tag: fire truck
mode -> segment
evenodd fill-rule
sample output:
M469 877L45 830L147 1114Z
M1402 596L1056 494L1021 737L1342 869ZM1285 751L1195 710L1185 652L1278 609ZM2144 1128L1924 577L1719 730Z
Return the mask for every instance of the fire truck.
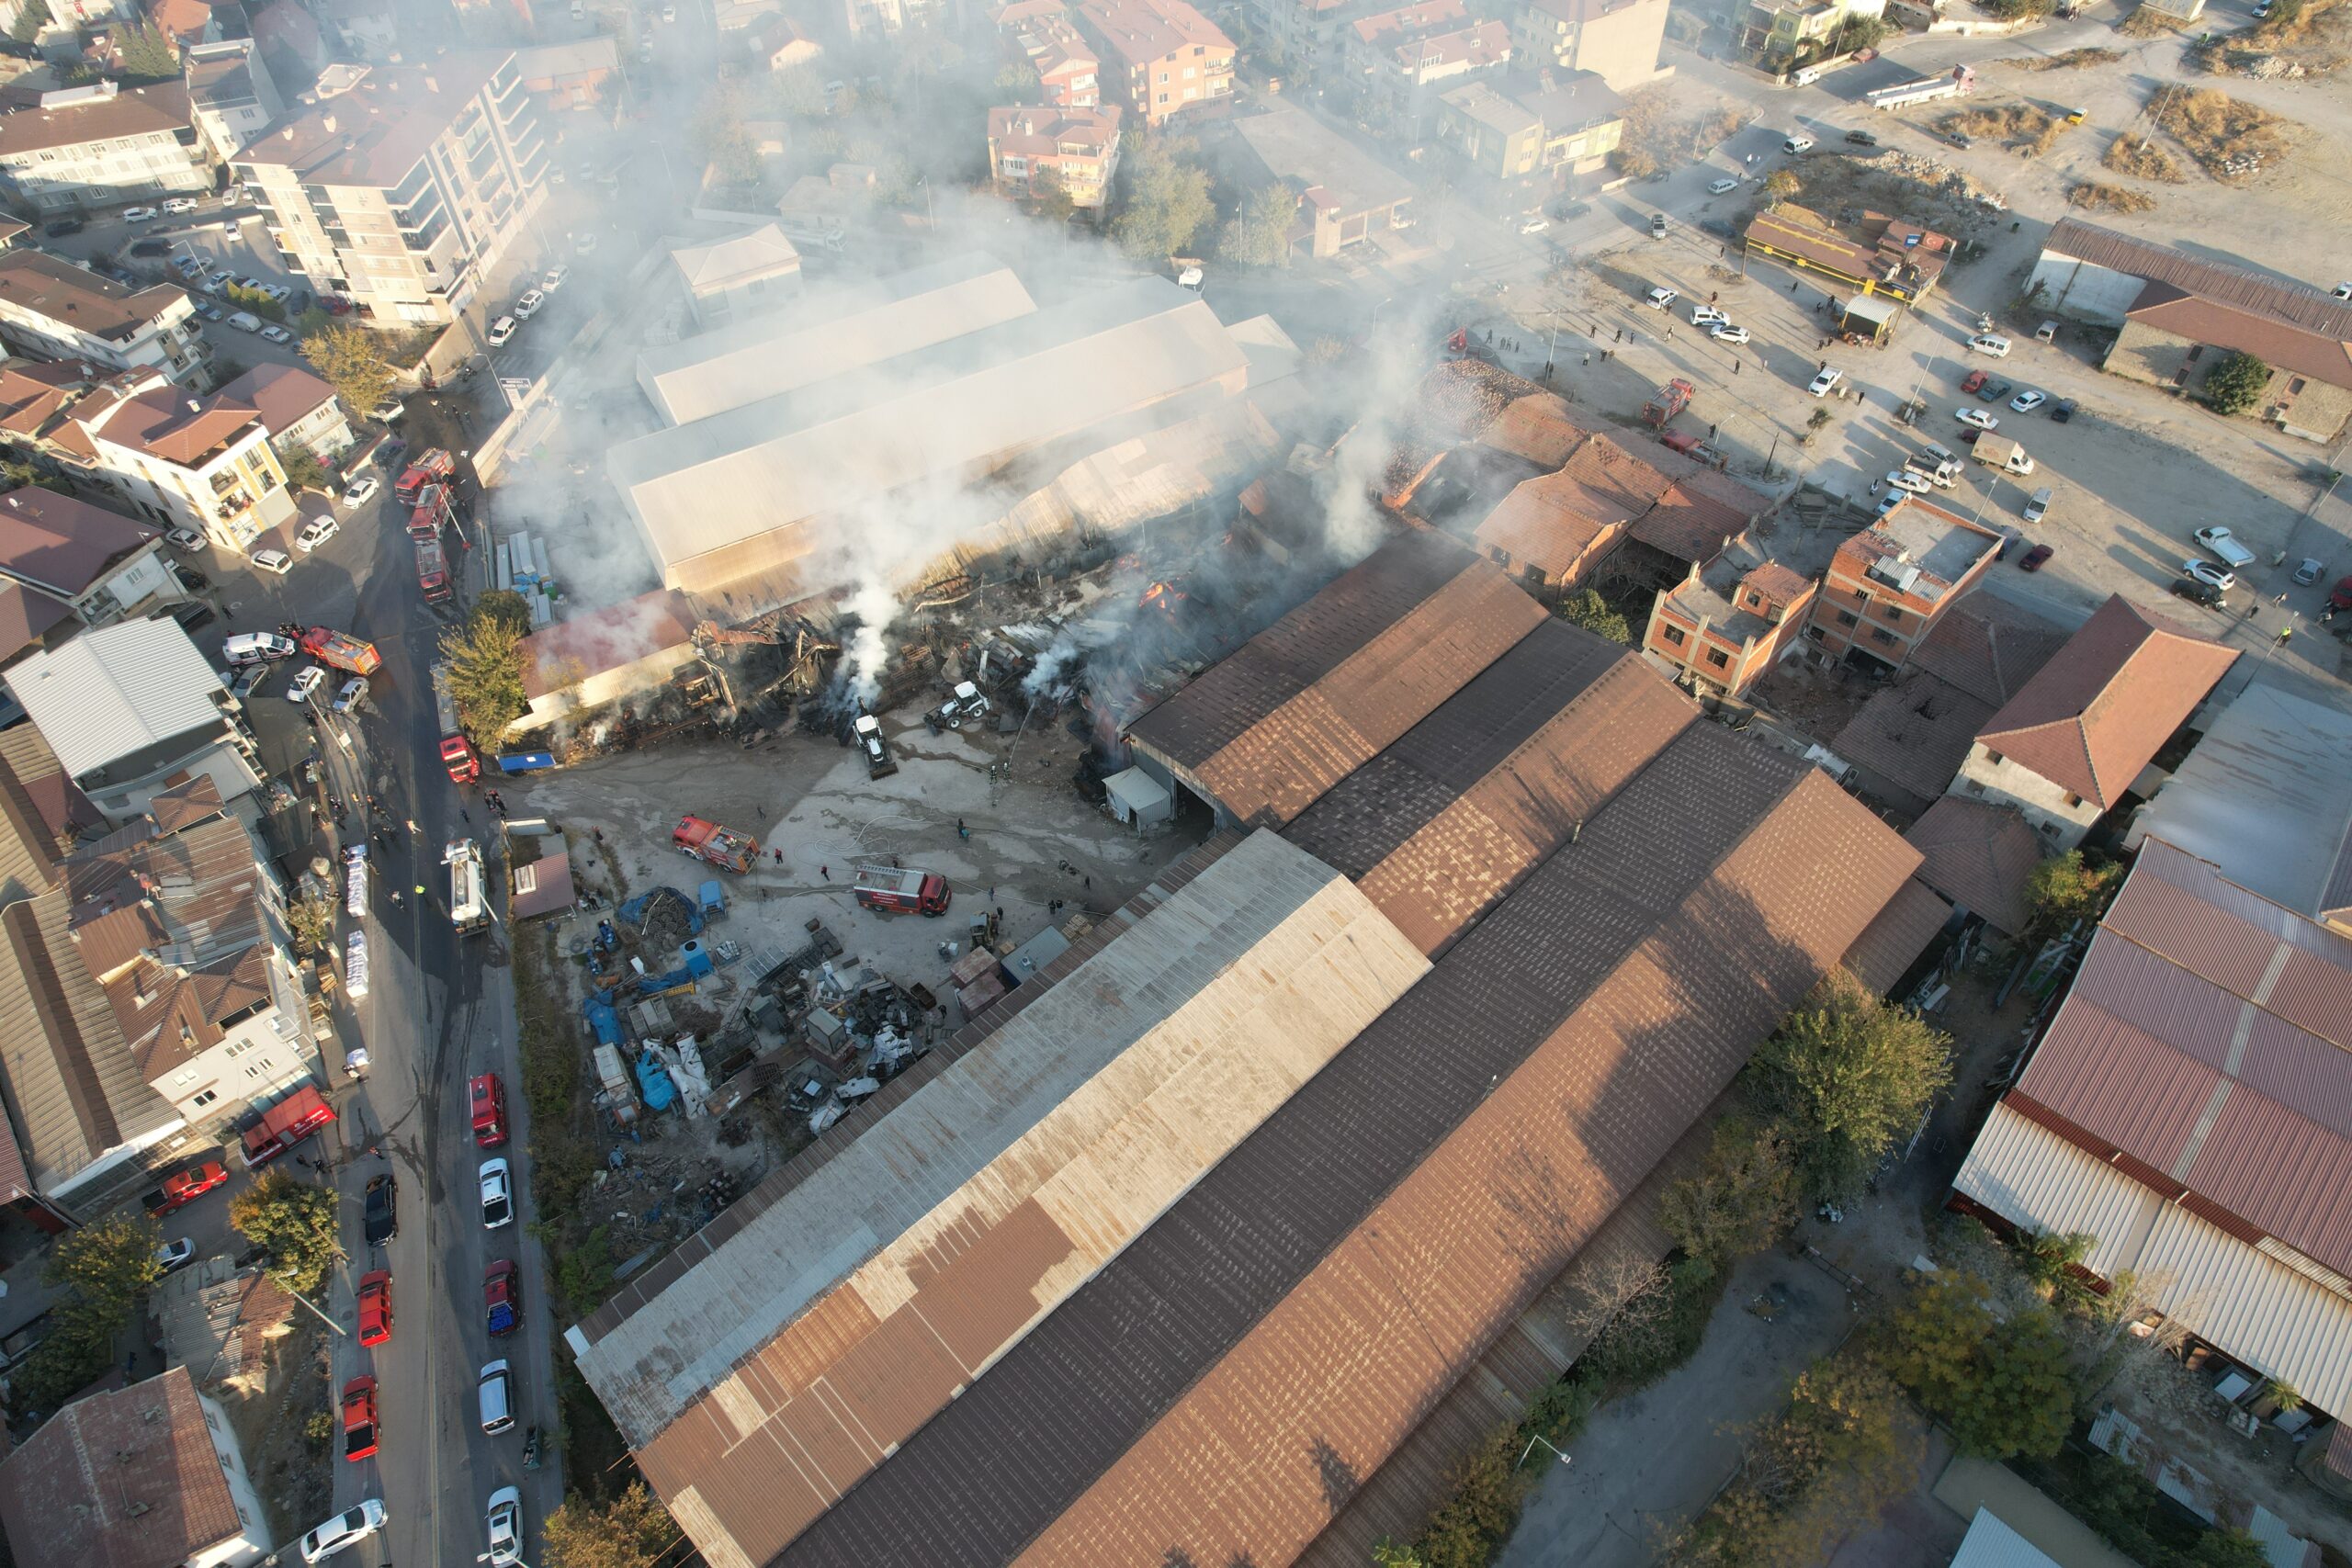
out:
M362 676L371 676L381 666L381 658L374 645L347 634L323 626L313 626L305 631L300 639L302 649L322 663Z
M452 782L462 784L479 780L482 764L461 729L446 664L436 661L431 668L431 681L440 734L439 754Z
M275 1159L335 1120L334 1113L312 1085L306 1083L286 1099L264 1111L258 1121L241 1134L244 1164L254 1169Z
M952 894L945 877L918 870L882 866L857 867L854 892L859 905L884 913L915 913L934 917L946 913Z
M452 595L453 591L445 547L437 535L413 536L418 580L424 599L429 604L447 601Z
M444 863L449 870L449 909L453 926L458 934L467 934L485 929L490 924L487 877L481 848L469 838L451 840L445 846Z
M415 501L408 524L409 535L414 539L437 538L442 530L455 523L451 486L433 482L424 487Z
M689 855L714 865L740 873L749 872L760 853L760 845L754 838L699 818L689 816L681 818L673 829L673 845Z
M395 486L394 496L399 504L414 506L427 486L449 479L455 474L455 461L446 449L433 448L424 453L401 474Z

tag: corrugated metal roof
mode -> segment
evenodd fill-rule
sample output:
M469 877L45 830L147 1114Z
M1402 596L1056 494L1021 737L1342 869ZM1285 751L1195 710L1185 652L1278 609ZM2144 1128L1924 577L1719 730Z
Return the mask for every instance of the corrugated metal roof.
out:
M1967 1533L1951 1562L1951 1568L2063 1568L2056 1560L2047 1555L1994 1514L1980 1506L1973 1518Z
M1556 852L1403 998L982 1379L808 1531L779 1561L805 1564L1060 1562L1288 1562L1442 1399L1457 1378L1678 1140L1788 1005L1842 953L1917 863L1917 856L1821 775L1713 727L1697 726L1601 809L1575 846Z
M68 774L79 778L160 742L224 722L218 698L225 684L177 623L166 618L129 620L88 630L53 651L37 652L6 672L7 683L51 746Z
M763 1561L983 1371L1037 1319L1106 1262L1429 968L1427 962L1344 877L1262 830L1237 846L1107 946L1057 976L973 1051L746 1222L673 1284L616 1323L599 1320L578 1364L639 1450L639 1464L713 1562Z
M2352 342L2352 307L2314 288L2199 258L2069 217L2054 224L2041 247L2045 255L2053 254L2168 286L2167 295L2192 295L2267 317L2280 324L2335 344L2340 350Z
M1888 994L1952 916L1951 906L1914 874L1856 940L1841 961L1871 992Z
M2221 1229L2004 1104L1996 1105L1954 1183L1959 1191L2014 1222L2046 1233L2090 1235L2098 1240L2084 1265L2105 1279L2129 1269L2158 1288L2154 1305L2188 1329L2267 1376L2292 1383L2315 1408L2338 1415L2352 1405L2352 1301Z

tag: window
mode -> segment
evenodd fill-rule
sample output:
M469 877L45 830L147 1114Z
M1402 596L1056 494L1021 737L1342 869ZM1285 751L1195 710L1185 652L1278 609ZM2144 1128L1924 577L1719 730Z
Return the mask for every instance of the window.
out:
M1196 78L1198 74L1198 68L1192 66L1185 66L1182 72L1183 78L1189 81Z
M1898 606L1889 605L1883 608L1884 620L1891 626L1901 624L1904 612Z
M1873 640L1885 645L1893 645L1898 640L1894 634L1883 628L1872 627L1870 635Z
M192 1106L198 1108L206 1107L217 1100L219 1097L216 1090L207 1089L196 1095L191 1101Z
M1170 80L1170 73L1164 70L1158 73L1158 84L1166 85Z
M1678 626L1669 624L1662 626L1660 629L1662 637L1671 646L1679 647L1683 645L1686 639L1684 632Z
M1985 754L1986 760L1990 764L1998 765L2004 761L2002 753L1987 748Z
M1711 649L1706 651L1706 660L1711 666L1720 669L1727 668L1730 661L1728 654L1722 649Z
M1836 620L1840 626L1849 628L1859 624L1859 617L1852 612L1841 610L1837 612Z
M2064 803L2068 808L2076 808L2084 804L2082 797L2071 793L2064 795Z

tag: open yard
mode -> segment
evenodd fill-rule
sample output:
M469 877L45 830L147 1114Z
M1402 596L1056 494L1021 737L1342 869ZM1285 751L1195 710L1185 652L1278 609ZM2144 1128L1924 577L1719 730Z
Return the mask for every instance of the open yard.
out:
M2185 90L2174 85L2160 88L2150 104L2156 124L2178 141L2188 156L2216 180L2237 181L2250 178L2285 155L2296 126L2280 116L2215 89Z
M2064 120L2031 104L2014 103L2004 105L1979 105L1944 116L1938 126L1947 136L1964 135L1972 139L1996 141L2021 156L2038 156L2051 150L2065 129Z

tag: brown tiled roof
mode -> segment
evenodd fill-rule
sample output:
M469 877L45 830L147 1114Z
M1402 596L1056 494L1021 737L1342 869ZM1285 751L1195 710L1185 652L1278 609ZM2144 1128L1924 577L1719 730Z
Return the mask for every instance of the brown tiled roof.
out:
M1630 536L1679 561L1705 564L1722 553L1726 538L1736 537L1747 528L1752 514L1710 492L1710 488L1688 479L1678 482L1660 496L1656 505L1634 525ZM1762 511L1765 498L1758 496L1755 511Z
M41 640L48 631L74 616L72 606L58 598L28 589L15 581L0 581L0 659L6 659Z
M1555 394L1542 393L1514 398L1477 437L1481 444L1521 457L1547 468L1559 468L1587 438L1600 432L1601 427Z
M508 50L443 52L428 65L336 67L357 74L355 85L336 95L289 106L289 112L238 152L239 162L285 166L311 184L382 188L397 186L457 120L498 70L514 57Z
M999 152L1033 157L1058 157L1069 149L1101 157L1117 140L1122 112L1116 106L1099 107L1060 107L1050 106L1012 106L989 108L987 135Z
M2260 316L2341 345L2352 340L2352 306L2312 288L2280 281L2245 269L2211 262L2069 217L2056 222L2044 241L2042 251L2168 286L2168 293L2196 296L2254 316Z
M1952 915L1951 908L1935 891L1914 875L1849 947L1841 963L1871 991L1883 995L1890 992Z
M160 530L96 505L36 486L26 486L0 495L0 573L69 597L82 595L126 558L160 539Z
M166 310L187 299L185 290L174 285L157 285L135 290L43 251L10 250L0 254L0 299L73 329L107 341L128 341L153 325ZM0 117L0 130L14 117Z
M193 125L187 93L178 82L171 82L122 89L114 96L53 109L28 107L0 114L0 157L166 131L187 130Z
M1236 46L1214 23L1184 0L1080 0L1075 16L1107 58L1125 67L1141 66L1196 46L1204 47L1212 59L1221 55L1229 61Z
M1127 727L1134 741L1187 770L1241 821L1278 827L1428 715L1547 616L1541 606L1463 546L1442 535L1419 530L1391 541L1272 626Z
M2352 343L2252 310L2192 294L2162 281L2147 283L2127 314L2131 321L2191 342L2254 355L2273 367L2290 371L2338 388L2352 388ZM2352 333L2352 310L2343 310L2345 331Z
M265 361L218 389L225 397L257 409L266 429L274 436L282 434L335 398L334 390L325 380L300 367Z
M862 1568L878 1562L962 1564L1289 1563L1438 1404L1455 1382L1681 1137L1778 1019L1851 943L1907 876L1917 856L1817 772L1703 724L1689 729L1442 960L1433 971L1108 1265L775 1560L807 1568Z
M1792 604L1814 586L1814 580L1777 560L1769 560L1744 574L1740 581L1773 604L1783 605Z
M149 389L117 404L93 418L74 420L107 441L182 467L199 468L260 421L258 410L219 393L198 398L169 385Z
M244 1532L189 1371L177 1366L154 1378L69 1404L0 1464L0 1519L17 1562L30 1564L75 1564L77 1568L171 1568Z
M1468 16L1462 0L1419 0L1416 3L1368 17L1352 23L1352 31L1360 41L1377 45L1391 38L1401 39L1464 21Z
M1905 837L1925 858L1917 877L1952 902L1984 918L1990 926L2012 938L2023 935L2031 914L2027 893L2030 876L2041 859L2041 842L2018 809L1946 794L1936 800Z
M1988 592L1969 593L1945 609L1910 654L1909 668L1931 674L1996 710L2017 694L2068 640L2066 629L2031 611Z
M2234 661L2238 654L2118 597L2111 597L1977 735L1982 743L2102 808L2111 807L2175 730L2192 714Z
M1873 773L1911 794L1933 801L1951 785L1981 727L1993 716L1993 707L1932 676L1916 671L1874 693L1829 744L1837 755Z
M0 772L5 772L26 792L52 837L62 841L103 826L104 819L84 792L68 777L37 726L27 724L0 730Z
M1551 578L1564 577L1576 570L1597 541L1629 520L1625 514L1608 516L1606 508L1596 511L1590 492L1573 476L1565 470L1523 480L1476 525L1470 536L1475 543L1488 550L1499 549L1510 558L1510 565L1531 564Z
M152 796L146 814L158 834L166 837L220 815L225 807L216 781L209 774L199 774L189 781Z

